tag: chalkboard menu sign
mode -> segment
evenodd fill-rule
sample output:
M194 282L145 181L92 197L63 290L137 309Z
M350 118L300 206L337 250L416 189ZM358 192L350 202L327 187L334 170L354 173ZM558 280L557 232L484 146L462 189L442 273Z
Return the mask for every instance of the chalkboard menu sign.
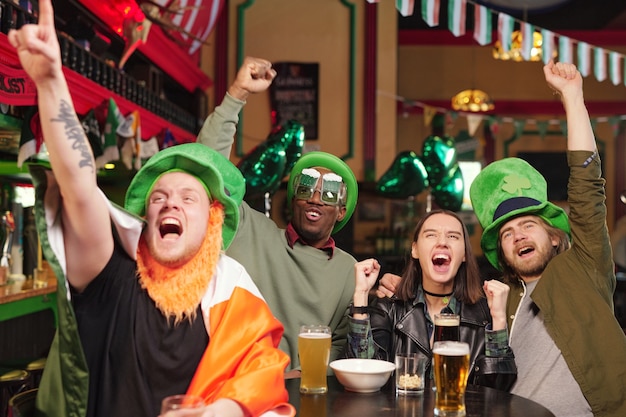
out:
M274 126L283 124L289 120L295 120L303 125L305 133L305 139L318 139L318 110L319 76L319 63L280 62L273 63L273 67L277 72L277 76L271 85L270 90L273 121Z

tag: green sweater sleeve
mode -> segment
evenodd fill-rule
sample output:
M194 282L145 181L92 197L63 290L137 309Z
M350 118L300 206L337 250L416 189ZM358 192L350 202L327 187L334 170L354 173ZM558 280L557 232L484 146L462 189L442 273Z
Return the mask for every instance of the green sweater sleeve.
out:
M232 147L234 141L234 137L239 119L238 115L246 102L235 98L226 93L222 102L206 119L197 138L197 142L201 143L217 151L227 158L229 158Z

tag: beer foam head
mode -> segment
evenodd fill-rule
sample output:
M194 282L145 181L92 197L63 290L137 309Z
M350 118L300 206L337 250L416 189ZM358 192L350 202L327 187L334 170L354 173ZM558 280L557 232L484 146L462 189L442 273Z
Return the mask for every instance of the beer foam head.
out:
M435 325L440 326L458 326L460 323L460 319L458 316L454 317L443 317L435 316Z
M469 355L470 351L468 344L463 342L445 341L443 342L436 342L433 348L433 353L435 354L447 356L458 356Z
M302 332L300 334L299 332L299 337L306 338L318 339L329 338L332 336L328 333Z

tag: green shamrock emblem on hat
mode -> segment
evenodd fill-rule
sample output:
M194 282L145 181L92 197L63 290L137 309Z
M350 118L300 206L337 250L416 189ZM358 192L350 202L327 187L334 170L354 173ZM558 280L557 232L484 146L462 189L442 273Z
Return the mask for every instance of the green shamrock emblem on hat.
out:
M502 190L508 193L513 194L522 195L522 189L531 189L531 184L528 178L515 175L510 175L505 177L504 178L504 185L502 186Z

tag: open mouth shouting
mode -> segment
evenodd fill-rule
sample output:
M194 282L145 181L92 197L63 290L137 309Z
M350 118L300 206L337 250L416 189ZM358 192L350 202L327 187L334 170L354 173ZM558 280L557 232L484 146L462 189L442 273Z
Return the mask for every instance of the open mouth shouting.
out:
M159 231L162 239L166 239L175 238L179 237L182 233L183 229L180 221L177 219L171 217L167 217L162 219L159 227Z
M431 260L434 267L435 271L440 272L446 272L449 268L451 261L451 259L449 255L441 253L437 253L439 254L435 254Z
M536 249L532 246L525 245L525 246L518 248L516 253L517 253L518 256L523 258L528 256L532 254L535 250Z

